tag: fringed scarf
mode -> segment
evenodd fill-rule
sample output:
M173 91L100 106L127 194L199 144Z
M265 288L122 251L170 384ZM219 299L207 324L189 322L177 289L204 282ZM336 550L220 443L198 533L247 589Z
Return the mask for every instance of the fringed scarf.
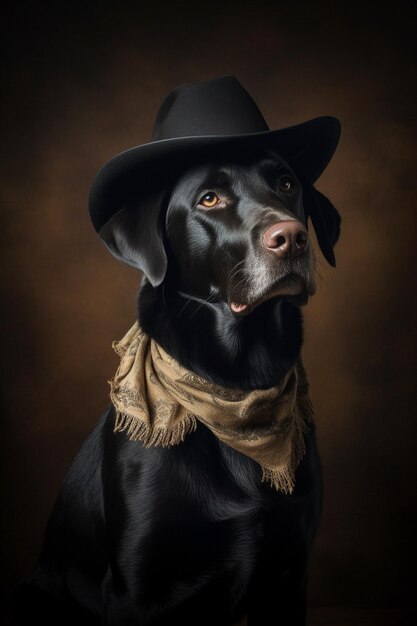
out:
M136 321L123 338L113 342L112 347L120 358L120 364L113 379L108 381L111 387L110 396L116 412L115 432L125 431L131 440L139 440L146 446L171 446L181 443L188 433L196 429L198 420L206 426L224 443L258 462L262 469L262 480L270 482L276 489L288 494L293 492L295 471L305 452L304 434L307 430L307 424L312 418L313 412L308 393L309 386L307 377L300 359L279 384L268 389L247 391L228 388L211 383L183 367L155 341L144 333Z

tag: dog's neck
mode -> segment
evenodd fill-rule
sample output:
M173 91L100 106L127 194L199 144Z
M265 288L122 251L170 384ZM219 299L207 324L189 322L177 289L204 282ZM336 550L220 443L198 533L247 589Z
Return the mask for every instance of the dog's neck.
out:
M145 279L139 292L138 309L138 319L144 331L156 341L183 366L210 381L223 386L245 389L264 389L277 384L297 359L302 345L302 319L300 310L285 300L275 299L264 303L247 316L236 318L225 303L208 303L174 290L169 290L164 285L154 288Z

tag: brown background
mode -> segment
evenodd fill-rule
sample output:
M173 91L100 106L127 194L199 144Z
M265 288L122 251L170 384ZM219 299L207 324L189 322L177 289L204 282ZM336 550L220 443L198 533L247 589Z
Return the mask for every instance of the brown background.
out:
M416 475L415 281L416 210L414 18L411 4L397 1L391 8L348 3L248 2L149 8L145 2L124 8L104 2L73 4L62 13L59 3L40 10L37 3L13 5L6 23L6 94L2 136L5 141L4 204L2 210L3 296L1 338L3 362L2 453L3 477L3 580L7 586L32 567L39 550L46 519L69 464L108 402L108 381L118 363L110 342L121 337L134 320L139 273L117 262L100 243L90 223L87 208L88 189L97 169L117 152L150 139L154 117L163 97L180 83L233 73L255 98L271 128L291 125L325 113L340 117L344 129L337 153L317 186L330 197L343 216L342 238L336 249L338 268L332 271L320 260L321 288L306 310L305 360L311 379L326 487L324 515L310 567L310 601L312 605L403 607L413 604L415 595Z

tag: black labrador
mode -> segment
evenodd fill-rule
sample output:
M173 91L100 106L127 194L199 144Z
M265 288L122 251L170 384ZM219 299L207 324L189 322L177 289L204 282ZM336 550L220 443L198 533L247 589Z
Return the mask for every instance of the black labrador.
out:
M114 433L114 408L110 405L71 466L48 524L41 558L33 574L15 589L14 598L22 624L40 618L43 624L170 625L300 625L305 623L307 561L319 523L322 493L321 471L313 424L306 435L306 453L297 469L295 491L289 496L262 482L259 464L222 443L202 424L178 446L147 448L122 433ZM302 345L302 317L300 308L315 291L315 260L306 222L311 217L323 255L334 265L333 247L339 235L340 216L326 197L297 177L288 164L270 150L244 158L235 154L221 161L195 163L179 179L172 189L137 215L133 210L114 223L114 254L138 255L145 270L138 301L138 316L143 329L184 366L215 384L247 390L267 388L278 383L295 361ZM164 228L150 232L146 222L162 219ZM148 277L164 279L154 288ZM141 199L132 197L131 209Z

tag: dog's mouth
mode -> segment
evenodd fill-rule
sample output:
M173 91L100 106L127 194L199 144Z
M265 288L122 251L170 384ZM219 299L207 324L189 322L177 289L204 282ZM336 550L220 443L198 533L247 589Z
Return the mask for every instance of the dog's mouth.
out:
M314 292L307 288L305 281L301 276L295 273L290 273L280 279L270 287L268 291L253 300L245 302L240 302L229 300L229 306L232 312L238 316L248 315L257 307L265 302L275 298L285 299L290 301L297 306L301 306L306 304L310 295Z

